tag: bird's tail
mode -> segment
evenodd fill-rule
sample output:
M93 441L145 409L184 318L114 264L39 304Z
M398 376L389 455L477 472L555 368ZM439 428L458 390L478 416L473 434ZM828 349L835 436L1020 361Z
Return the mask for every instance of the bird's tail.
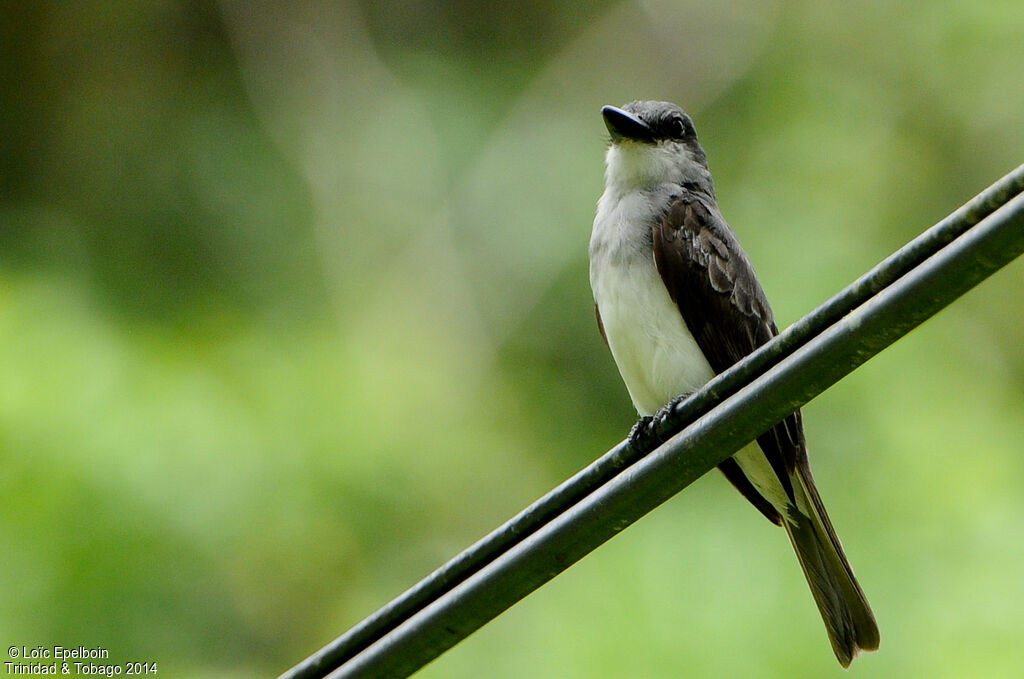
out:
M805 465L799 465L792 479L797 506L783 522L794 548L824 622L836 657L843 666L847 667L860 651L875 651L879 645L879 630L867 600L855 577L814 485L809 468Z

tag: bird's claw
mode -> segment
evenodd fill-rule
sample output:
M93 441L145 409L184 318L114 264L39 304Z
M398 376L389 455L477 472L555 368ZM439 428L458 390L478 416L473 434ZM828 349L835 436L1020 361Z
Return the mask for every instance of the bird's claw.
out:
M675 410L679 403L684 400L686 396L676 396L652 416L641 416L630 432L628 439L630 446L639 451L647 452L664 443L667 439L662 437L660 432L665 431L675 414Z
M652 427L656 433L665 431L668 427L670 422L675 416L675 412L679 404L683 402L687 397L687 395L680 395L673 398L656 413L653 417Z
M646 452L654 448L656 443L656 437L652 428L653 417L649 416L641 416L631 430L628 437L629 444L634 450Z

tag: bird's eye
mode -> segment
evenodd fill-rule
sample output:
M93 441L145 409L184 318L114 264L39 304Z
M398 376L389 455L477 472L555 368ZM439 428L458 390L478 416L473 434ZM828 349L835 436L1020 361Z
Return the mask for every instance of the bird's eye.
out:
M680 139L684 137L686 133L686 126L684 120L680 117L674 117L669 120L668 126L668 130L672 137L675 138Z

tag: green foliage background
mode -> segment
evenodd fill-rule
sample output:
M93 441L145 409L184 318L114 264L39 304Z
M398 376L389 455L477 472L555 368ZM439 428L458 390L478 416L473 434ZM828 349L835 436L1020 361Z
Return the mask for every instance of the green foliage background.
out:
M1024 7L994 0L886 3L754 2L473 2L117 2L8 2L0 10L0 640L8 644L104 646L115 660L157 660L162 676L224 678L274 675L322 645L618 441L635 416L594 325L585 254L606 144L598 107L639 98L669 98L693 113L711 162L724 212L751 255L784 327L1024 159ZM1024 269L1019 261L805 408L816 478L882 627L882 651L853 664L852 677L1019 677L1024 631L1024 324L1020 311ZM710 475L421 672L423 677L750 677L841 676L790 548L718 475Z

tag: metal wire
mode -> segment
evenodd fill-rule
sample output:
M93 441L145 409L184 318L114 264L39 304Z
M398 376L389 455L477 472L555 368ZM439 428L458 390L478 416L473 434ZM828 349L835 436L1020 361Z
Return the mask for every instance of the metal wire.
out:
M1024 177L1023 164L894 254L777 337L680 404L662 434L666 437L695 422L649 456L620 444L336 640L282 675L282 679L402 676L415 671L714 466L779 419L806 402L1024 250Z

